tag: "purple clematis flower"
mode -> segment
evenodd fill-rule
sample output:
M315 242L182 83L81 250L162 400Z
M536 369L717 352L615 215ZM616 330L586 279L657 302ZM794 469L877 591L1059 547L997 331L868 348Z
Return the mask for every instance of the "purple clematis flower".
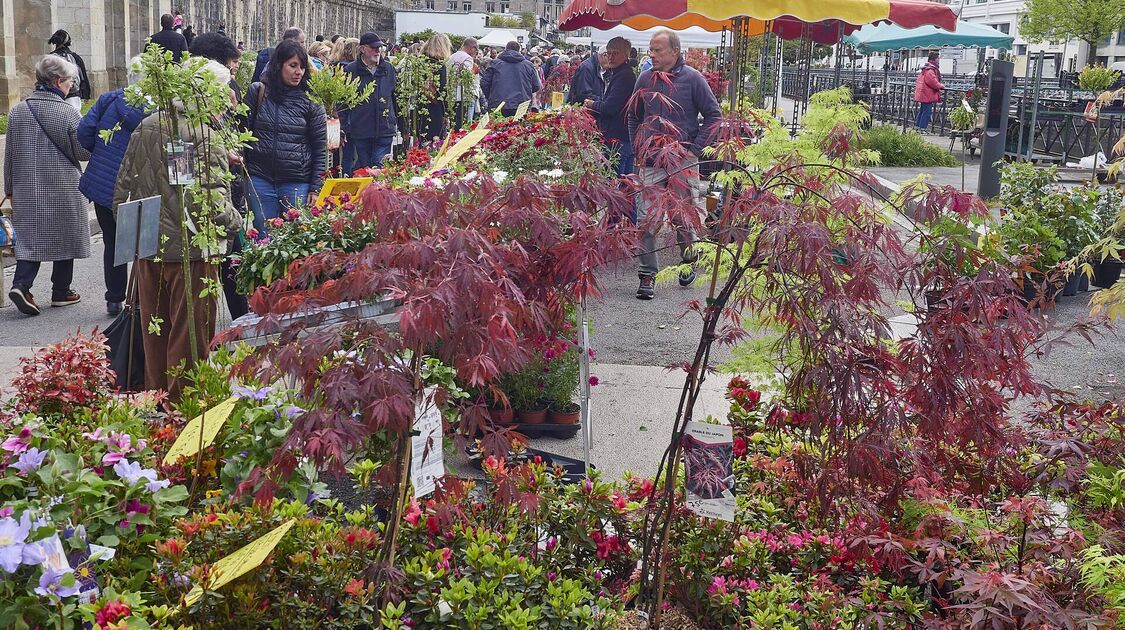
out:
M118 462L113 467L114 472L123 480L131 486L135 485L142 479L146 479L150 482L154 482L158 481L158 475L154 469L143 469L139 463L131 462L126 459Z
M37 448L31 448L21 454L16 462L10 465L11 468L15 468L21 476L26 476L41 467L47 454L47 451L42 451Z
M19 521L9 517L0 519L0 568L9 573L15 572L21 564L39 564L45 559L41 546L37 543L28 543L27 538L31 530L31 521L29 512L24 512Z
M154 480L146 483L146 489L151 493L155 493L160 490L166 488L170 486L170 481L166 479L162 480Z
M71 572L59 572L49 568L45 568L39 582L39 586L34 589L37 594L46 597L54 596L60 598L70 597L78 592L78 588L77 583L71 586L63 586L61 582L64 577Z
M232 394L237 398L242 399L260 401L265 400L272 391L273 387L267 386L258 389L242 386L235 386L232 390Z

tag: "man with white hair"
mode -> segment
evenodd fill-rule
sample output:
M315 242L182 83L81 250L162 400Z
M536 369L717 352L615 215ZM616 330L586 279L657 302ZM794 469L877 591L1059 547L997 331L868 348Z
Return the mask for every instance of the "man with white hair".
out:
M628 131L634 152L642 158L637 172L645 184L664 188L668 192L700 205L699 190L698 156L710 142L722 115L721 108L702 74L684 63L679 37L673 31L661 30L652 36L649 47L652 69L641 73L636 83L633 105L627 113ZM648 300L654 298L654 278L658 268L654 230L648 230L642 237L639 271L640 285L636 295L637 299ZM691 153L679 164L656 164L653 159L661 140L670 137L677 141ZM676 235L682 262L687 265L698 260L691 247L693 236L688 226L676 225ZM637 208L637 222L642 222L657 202L652 193L641 195ZM695 279L696 273L690 267L680 272L679 285L688 287Z

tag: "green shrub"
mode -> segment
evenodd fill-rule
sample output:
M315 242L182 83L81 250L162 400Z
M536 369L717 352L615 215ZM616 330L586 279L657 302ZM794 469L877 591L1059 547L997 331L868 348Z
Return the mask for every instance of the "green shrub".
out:
M8 115L3 113L0 117L0 135L6 134L8 126Z
M863 133L867 149L878 152L880 165L890 167L950 167L957 166L958 162L947 152L936 146L929 143L919 134L912 131L903 133L893 126L878 126Z

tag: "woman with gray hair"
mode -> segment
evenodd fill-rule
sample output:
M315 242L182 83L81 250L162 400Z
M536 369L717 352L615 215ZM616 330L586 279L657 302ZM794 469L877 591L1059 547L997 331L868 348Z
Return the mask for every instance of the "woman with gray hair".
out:
M9 297L21 313L37 316L41 311L32 296L31 289L42 262L53 261L51 306L60 307L78 303L81 298L71 287L74 259L89 257L91 240L87 200L79 191L80 163L91 156L76 138L81 115L65 100L79 72L75 65L56 55L46 55L36 66L37 85L34 92L13 108L9 116L4 167L4 193L12 201L14 226L17 237L15 249L17 264Z

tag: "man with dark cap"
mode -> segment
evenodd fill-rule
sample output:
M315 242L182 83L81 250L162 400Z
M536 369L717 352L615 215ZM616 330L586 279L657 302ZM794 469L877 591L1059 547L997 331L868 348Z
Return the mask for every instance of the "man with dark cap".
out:
M352 173L355 169L381 165L384 159L391 153L393 140L397 130L397 118L394 94L397 77L395 67L383 56L383 49L386 44L374 31L361 34L358 58L344 67L346 73L359 78L361 91L374 81L375 89L368 99L354 108L340 111L342 133L346 142L343 166L345 173Z

